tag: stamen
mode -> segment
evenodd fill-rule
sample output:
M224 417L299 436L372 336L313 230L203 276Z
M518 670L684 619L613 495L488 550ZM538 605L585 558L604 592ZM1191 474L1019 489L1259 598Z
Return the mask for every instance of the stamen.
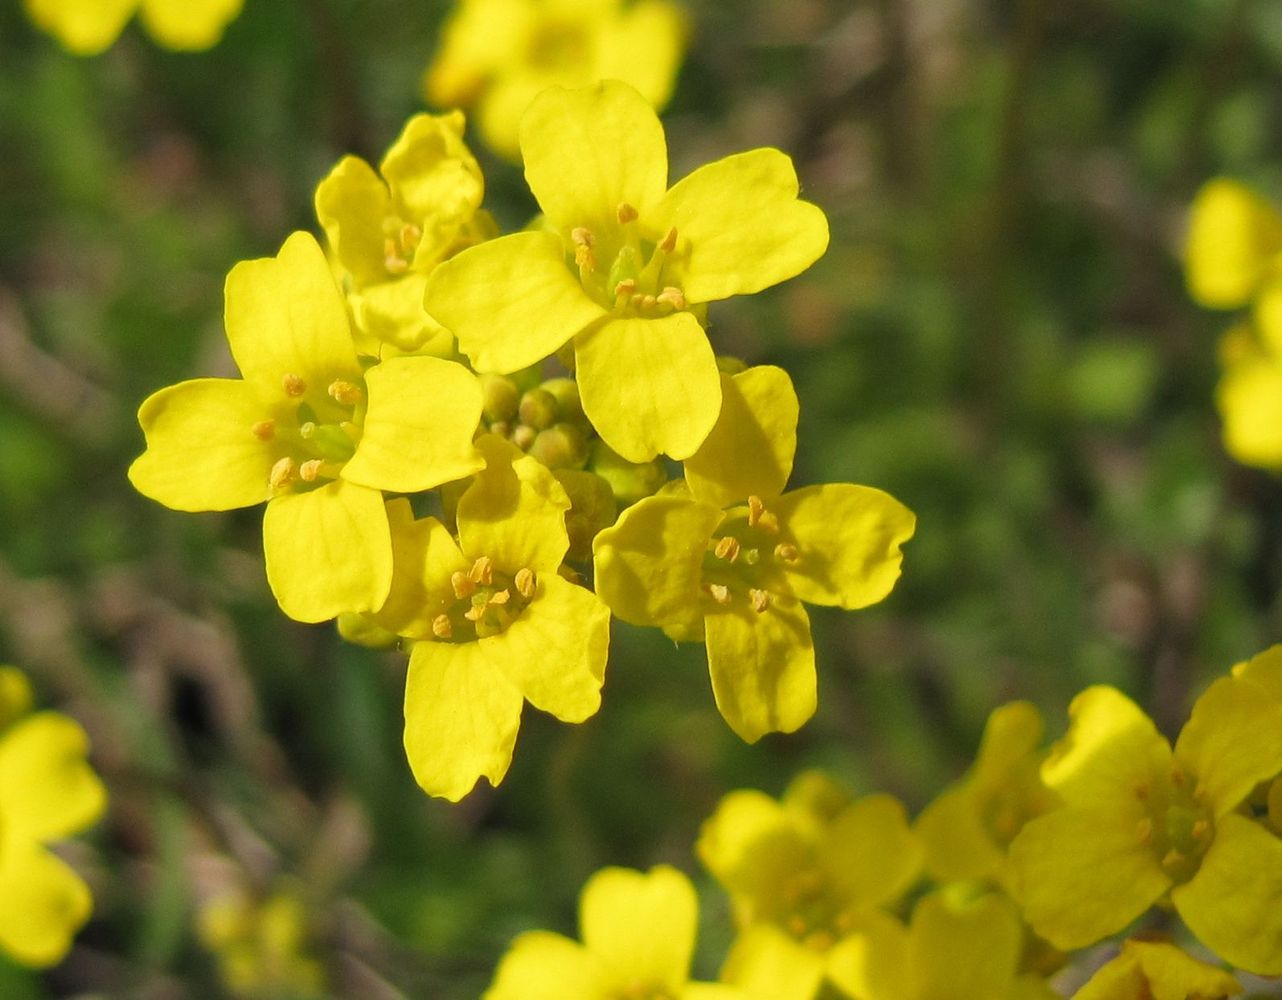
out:
M1171 772L1171 781L1178 787L1183 787L1186 781L1186 775L1177 763L1176 765L1172 765Z
M718 540L714 549L714 554L717 558L727 560L733 563L738 558L741 546L739 540L732 536L725 536Z
M1154 826L1153 822L1151 818L1146 817L1137 824L1136 835L1138 842L1143 845L1149 844L1152 838Z
M434 635L440 639L447 639L451 638L453 634L452 625L447 614L440 614L433 619L431 627Z
M512 443L523 451L528 451L533 444L537 436L537 431L533 428L524 424L520 424L512 431L511 438Z
M730 603L730 594L727 586L719 584L708 584L707 589L713 600L722 605L726 605Z
M749 527L756 527L765 511L764 504L759 496L751 495L747 498L748 514L747 521Z
M283 388L286 395L295 398L302 396L306 391L307 386L304 380L298 375L292 373L288 373L283 376Z
M384 264L387 271L394 275L400 275L409 270L409 261L404 258L396 240L388 236L384 244Z
M489 605L482 600L482 603L477 604L475 603L464 613L464 617L468 620L474 623L479 622L486 612Z
M489 605L498 606L507 604L510 599L510 592L506 589L498 591L491 595L488 602Z
M674 251L678 235L677 230L674 226L668 232L657 248L667 255Z
M584 227L577 227L572 230L571 237L575 247L575 263L579 270L581 280L586 281L596 270L595 255L593 251L594 239L593 234Z
M274 420L269 419L255 423L251 429L254 436L262 441L269 441L274 438L276 425Z
M1165 868L1173 867L1187 860L1187 855L1173 848L1161 859L1161 865Z
M774 550L775 557L786 563L792 564L799 560L799 550L794 544L788 543L779 543Z
M770 596L768 592L764 590L754 588L749 590L749 597L751 605L754 611L759 614L763 613L770 607Z
M638 210L624 201L617 206L617 217L618 221L621 225L625 225L638 219Z
M1205 819L1198 819L1193 824L1191 830L1191 834L1194 839L1199 840L1203 839L1210 832L1210 823Z
M313 459L302 463L298 470L298 474L300 479L306 482L314 482L320 474L323 465L323 461L319 459Z
M342 379L335 379L328 387L327 392L335 401L344 406L356 406L363 398L363 392L359 386Z
M296 468L294 460L287 456L278 460L273 466L269 475L269 483L274 490L281 491L288 487L296 479Z
M804 918L799 915L792 915L787 922L787 929L796 937L801 937L808 930L808 925Z
M317 429L316 423L312 421L306 421L300 425L299 432L301 437L305 440L311 440L315 436Z
M666 286L656 298L657 302L669 305L676 311L684 311L687 307L687 301L683 293L680 289L673 286Z
M472 596L476 589L476 584L467 574L462 571L456 571L451 574L451 586L456 598L461 600Z
M516 574L514 580L514 584L518 592L521 596L527 600L533 599L536 588L536 578L535 574L531 569L522 567Z
M615 306L616 309L622 309L630 302L631 298L636 292L636 281L633 279L625 279L618 282L614 288Z
M468 575L469 579L478 585L489 586L493 581L493 560L487 556L482 556L476 559Z
M400 249L407 258L412 257L422 238L422 231L420 227L406 222L401 228L399 234Z

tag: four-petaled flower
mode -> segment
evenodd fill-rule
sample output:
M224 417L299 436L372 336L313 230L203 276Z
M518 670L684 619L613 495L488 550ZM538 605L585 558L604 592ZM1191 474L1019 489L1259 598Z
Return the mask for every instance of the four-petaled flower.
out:
M24 0L29 16L42 29L52 34L70 51L79 55L94 55L104 50L114 42L131 16L137 12L150 35L163 46L177 50L200 50L210 48L219 41L227 24L240 13L244 0Z

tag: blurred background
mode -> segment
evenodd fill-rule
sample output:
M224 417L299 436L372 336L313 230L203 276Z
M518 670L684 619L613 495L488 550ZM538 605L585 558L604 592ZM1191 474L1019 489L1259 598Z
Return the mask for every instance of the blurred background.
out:
M1282 6L1263 0L991 0L689 0L695 35L666 118L674 177L723 154L770 144L794 155L806 197L828 211L834 243L818 266L779 289L712 309L717 350L786 367L803 401L795 485L846 480L888 489L919 515L895 593L864 613L814 611L821 710L800 733L742 745L714 711L703 651L616 623L602 713L574 728L527 709L509 778L455 806L430 800L414 786L400 743L404 657L341 644L331 628L295 625L276 610L261 571L260 509L224 515L171 513L133 493L124 470L143 445L133 414L146 394L185 377L231 372L221 328L222 280L236 260L272 254L293 228L317 230L311 192L343 152L377 160L410 114L447 5L429 0L250 0L219 46L201 55L163 51L133 25L104 56L76 59L27 22L17 2L0 6L0 659L28 669L42 699L83 722L113 799L108 817L65 851L93 885L97 912L62 967L40 976L0 962L0 997L225 998L217 947L257 921L282 952L311 954L329 985L243 995L459 999L479 996L513 934L534 926L572 933L578 887L599 865L672 863L697 877L706 909L697 973L711 979L731 933L726 903L691 854L698 827L724 792L749 785L777 794L797 770L820 765L857 789L894 791L915 811L968 765L989 709L1014 697L1036 701L1058 735L1070 696L1094 681L1121 685L1173 732L1204 683L1278 636L1282 493L1274 476L1234 465L1223 454L1213 402L1216 338L1228 322L1188 301L1178 260L1186 207L1202 181L1225 172L1282 195ZM510 228L535 210L516 169L478 149L488 179L487 206ZM230 893L280 903L255 917L209 908Z

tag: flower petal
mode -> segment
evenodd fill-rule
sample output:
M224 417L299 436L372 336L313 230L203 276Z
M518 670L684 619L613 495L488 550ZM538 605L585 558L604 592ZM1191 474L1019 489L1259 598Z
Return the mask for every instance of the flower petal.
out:
M685 624L700 616L700 585L703 559L713 532L723 516L721 511L683 496L659 495L645 498L625 510L614 526L599 532L593 543L596 592L616 616L635 625Z
M1272 257L1282 250L1282 218L1270 203L1239 182L1218 178L1204 185L1193 202L1186 248L1186 265L1190 293L1200 304L1212 308L1235 308L1245 305L1256 289Z
M926 849L926 864L932 876L941 881L999 879L1005 864L1005 856L983 825L979 808L970 788L962 785L945 790L926 807L917 820L916 831Z
M744 604L705 614L705 629L710 673L715 699L722 716L741 738L752 743L768 732L794 732L813 715L817 705L815 661L808 618L801 603L776 595L767 610L759 614Z
M88 56L102 52L114 42L137 7L138 0L25 0L26 9L33 22L57 38L62 45L74 54Z
M889 794L874 794L857 800L840 813L824 833L820 851L825 868L844 896L862 907L886 906L897 899L913 884L922 868L923 847L909 826L904 805Z
M564 235L575 227L585 227L597 235L618 230L618 206L625 202L643 214L663 196L667 183L667 151L663 128L652 106L633 88L616 80L606 80L591 87L572 90L554 86L537 96L527 109L520 125L520 143L527 183L547 218Z
M749 997L776 1000L813 1000L823 981L825 970L824 956L804 946L770 924L754 924L746 928L738 935L722 968L720 979L741 988Z
M688 302L703 303L756 292L801 273L824 253L830 240L826 216L817 206L797 199L799 184L790 157L776 149L762 148L726 157L696 170L674 186L652 213L642 218L655 232L678 231L677 245L664 271L665 282L681 287Z
M946 997L1001 998L1013 984L1023 941L1020 918L1013 905L1001 895L990 894L971 900L962 899L946 890L934 892L923 898L914 909L909 932L908 963L915 981L914 996L925 998Z
M1214 839L1192 880L1172 890L1171 898L1187 927L1207 946L1233 966L1264 976L1282 976L1282 845L1282 841L1263 826L1240 815L1231 814L1218 820Z
M859 914L854 931L838 942L828 954L828 977L848 995L863 1000L901 1000L918 997L913 991L913 969L909 957L909 931L899 920L878 910L873 910Z
M76 833L95 822L102 813L106 802L106 793L101 781L87 762L88 738L78 722L56 712L40 712L16 723L0 739L0 841L25 840L48 842Z
M269 584L283 612L299 622L321 622L345 612L378 610L387 598L392 576L392 550L387 518L380 492L339 479L309 492L279 495L269 502L263 521L264 556Z
M221 39L227 24L239 14L244 0L141 0L141 17L149 33L162 45L175 50L201 50L211 48Z
M9 842L0 851L0 950L8 953L24 964L37 967L53 966L62 960L70 948L72 937L88 919L92 910L92 899L87 885L67 864L51 853L35 844Z
M359 286L388 281L389 275L385 262L386 254L383 220L390 214L391 200L387 185L367 162L358 157L349 155L342 158L316 188L314 200L316 214L333 253Z
M415 259L416 267L430 266L443 256L460 225L475 213L483 199L484 183L479 166L463 140L464 118L460 111L452 111L441 115L419 114L411 117L380 165L380 172L387 181L403 217L424 228L424 240Z
M470 475L484 467L484 461L471 442L480 419L483 403L480 382L460 363L432 357L405 356L388 359L370 368L365 377L370 402L354 457L342 468L342 477L350 482L392 492L420 492Z
M1225 369L1216 390L1216 401L1223 423L1224 448L1239 462L1266 469L1282 469L1282 364L1268 355L1252 355L1232 364Z
M325 257L314 237L300 230L287 239L276 256L238 263L228 275L225 289L225 321L230 350L243 376L263 392L283 394L282 381L286 374L298 375L308 385L325 386L338 377L358 380L361 374L354 349L346 306Z
M1191 997L1217 1000L1242 993L1242 987L1231 974L1217 967L1195 959L1173 944L1135 940L1124 941L1120 954L1097 971L1086 984L1073 995L1073 1000L1129 1000L1147 996L1157 1000L1186 1000Z
M509 768L520 722L523 700L520 692L506 679L476 642L458 643L423 641L416 644L411 653L406 683L404 744L417 783L429 794L457 801L467 794L482 776L497 787Z
M415 519L410 502L407 498L396 498L386 503L393 554L393 575L386 601L373 617L384 628L396 634L413 638L431 638L433 620L445 611L456 600L449 584L453 572L467 570L471 563L463 556L448 529L437 519L430 517Z
M547 468L506 441L493 435L484 435L476 442L486 464L460 498L457 513L460 543L464 551L473 558L488 554L501 569L511 574L524 567L553 574L564 559L569 543L564 519L571 503L562 486Z
M595 594L558 576L554 571L538 575L536 595L520 616L503 633L479 641L488 658L533 705L565 722L580 723L598 711L608 649L609 633L609 610Z
M604 441L629 462L645 462L662 453L680 461L696 452L710 433L721 410L721 385L714 354L702 327L690 312L679 312L655 320L636 317L612 319L575 338L575 363L583 410Z
M724 795L711 817L704 822L695 848L700 860L733 897L737 908L742 910L750 922L770 913L786 896L787 889L795 880L797 873L813 866L812 847L803 837L797 822L779 802L762 792L754 790L740 790Z
M146 398L137 415L146 439L146 451L133 462L127 475L138 492L172 509L188 511L228 510L261 504L272 495L269 480L272 467L286 452L278 441L264 442L253 433L254 425L277 416L251 385L240 379L206 379L188 380L161 390Z
M599 41L597 78L621 80L632 86L655 108L660 110L668 103L690 30L687 15L683 9L665 0L639 0L606 20Z
M684 462L684 475L695 497L720 509L744 502L750 494L769 499L781 495L791 473L796 447L796 429L800 406L790 378L784 370L773 366L755 366L733 376L721 374L722 407L713 429L698 450Z
M584 888L580 904L580 920L583 942L590 951L604 960L620 987L636 983L665 987L669 993L679 990L687 980L697 932L698 902L693 885L685 875L670 866L660 865L645 873L619 868L605 868L594 875Z
M808 487L788 493L769 505L779 516L783 537L797 546L799 559L785 568L789 586L796 597L809 603L857 609L879 602L890 592L899 576L902 557L900 546L914 535L916 516L891 495L870 487L842 483Z
M591 299L567 266L560 238L549 232L522 232L489 241L467 249L437 266L429 279L425 300L426 311L456 336L460 348L478 371L505 374L521 370L551 355L576 334L605 315L604 308Z
M600 960L583 946L560 935L542 931L532 931L519 936L501 961L493 983L481 1000L564 1000L567 996L586 1000L607 1000L607 976Z

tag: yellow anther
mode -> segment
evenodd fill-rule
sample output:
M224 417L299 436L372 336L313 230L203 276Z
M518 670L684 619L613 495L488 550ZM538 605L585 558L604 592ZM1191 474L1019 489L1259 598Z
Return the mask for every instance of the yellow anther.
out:
M359 443L361 435L361 430L357 425L350 421L341 421L338 426L354 444Z
M586 280L596 269L595 255L593 251L594 239L593 234L585 228L578 227L572 230L571 239L575 247L575 263L579 270L581 279Z
M487 556L477 558L468 574L469 579L473 582L488 587L493 581L493 560Z
M571 232L571 239L576 247L584 247L591 248L594 244L594 237L590 230L584 227L576 227Z
M640 308L641 305L645 297L644 294L638 292L632 294L629 298L629 304L634 308Z
M856 921L853 913L849 910L842 910L835 915L833 920L833 924L836 930L843 934L847 933L853 929Z
M464 613L464 617L468 620L474 623L478 622L485 614L488 608L488 604L483 603L479 604L475 604Z
M830 932L822 930L818 930L807 936L804 942L807 947L814 951L821 952L825 952L832 948L835 943L835 939Z
M1179 765L1172 765L1170 774L1172 782L1178 787L1183 787L1186 781L1186 775Z
M307 387L305 381L298 375L292 373L288 373L283 376L283 388L286 395L292 397L301 397L306 391Z
M269 475L270 486L275 490L282 490L289 486L296 478L296 466L293 459L287 456L278 460L273 466Z
M412 256L422 238L422 228L409 223L404 223L399 232L399 243L402 253L408 257Z
M766 511L764 504L760 497L755 495L750 495L747 499L748 513L747 522L750 528L758 525Z
M1146 817L1137 824L1136 831L1136 837L1138 842L1143 845L1149 844L1152 838L1154 826L1153 822L1151 818Z
M300 465L298 471L298 475L300 479L306 482L314 482L320 474L323 465L323 461L319 459L313 459L305 462Z
M344 406L353 406L359 403L363 397L363 392L360 387L348 381L341 379L335 379L328 387L327 392L335 401Z
M617 219L620 224L625 225L636 220L638 217L637 209L625 202L618 204L617 211Z
M618 282L614 289L615 307L621 309L629 303L632 297L636 292L636 281L633 279L625 279Z
M640 306L642 310L648 311L653 310L657 303L657 297L650 294L646 294L642 296Z
M274 420L269 419L255 423L251 429L254 436L262 441L269 441L274 438L276 425Z
M461 600L471 597L476 589L476 582L471 579L468 574L461 571L454 571L451 576L451 586L456 598Z
M775 546L774 553L775 557L781 561L791 564L799 561L799 550L794 544L788 543L780 543Z
M396 275L405 273L409 268L409 262L401 254L401 249L396 240L388 236L384 243L384 261L385 269L390 273Z
M672 227L658 246L659 250L666 254L672 253L675 248L678 234L676 228Z
M506 588L493 593L489 599L488 604L497 606L507 604L510 599L510 593Z
M1210 824L1205 818L1194 821L1191 830L1191 834L1194 839L1200 840L1206 837L1210 831Z
M793 914L788 920L786 925L788 930L795 936L799 938L805 934L809 926L802 916Z
M709 593L718 604L725 605L730 603L730 594L727 586L719 584L709 584L707 588Z
M666 286L656 298L657 302L669 305L676 311L681 311L687 309L687 301L683 293L680 289L673 286Z
M754 588L749 591L749 597L751 605L754 611L759 614L763 613L770 607L770 596L768 592L764 590Z
M1161 861L1161 865L1165 868L1171 868L1179 865L1187 860L1187 856L1181 852L1175 849L1170 849Z
M767 511L763 511L757 521L756 527L769 534L777 534L779 531L779 524L777 515L773 512Z
M433 619L431 627L433 634L440 639L448 639L452 637L453 633L452 625L447 614L440 614Z
M516 574L514 580L514 585L519 594L528 601L534 598L536 587L536 577L534 573L531 569L522 567Z
M718 540L714 549L714 554L717 558L727 560L733 562L738 558L741 546L739 540L732 536L725 536Z

